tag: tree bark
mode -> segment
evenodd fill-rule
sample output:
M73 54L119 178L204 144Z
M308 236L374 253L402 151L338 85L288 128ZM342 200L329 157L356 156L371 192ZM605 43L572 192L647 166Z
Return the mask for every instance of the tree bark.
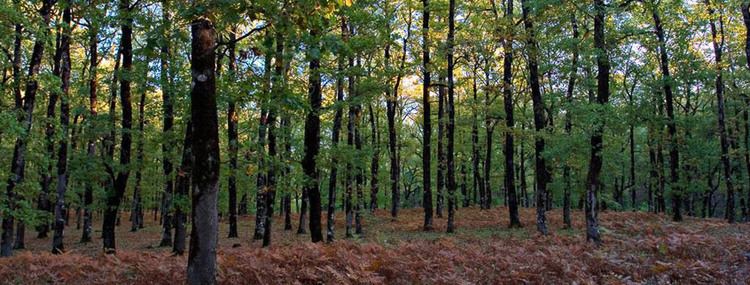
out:
M219 188L219 181L220 161L216 96L215 56L216 34L213 24L205 18L199 18L191 23L192 42L191 47L191 70L193 85L191 92L191 114L194 136L192 143L192 149L195 159L192 171L192 227L188 260L187 279L189 284L216 284L216 251L218 235L218 221L217 200Z

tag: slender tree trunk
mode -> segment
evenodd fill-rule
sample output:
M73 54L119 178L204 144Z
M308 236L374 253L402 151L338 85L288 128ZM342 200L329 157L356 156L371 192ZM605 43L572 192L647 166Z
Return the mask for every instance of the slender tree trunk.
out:
M665 35L660 16L658 12L658 7L653 7L652 13L659 46L660 67L662 74L662 85L665 96L667 116L667 125L669 138L670 174L671 178L670 185L672 195L673 221L682 221L681 207L682 203L682 188L679 181L679 155L676 126L674 111L674 107L672 89L672 80L669 68L669 58L667 53Z
M191 186L193 163L194 160L192 148L193 144L193 134L192 119L188 118L186 123L185 134L183 142L183 147L181 160L181 164L176 176L174 195L176 200L183 201L188 199ZM178 255L183 255L186 247L186 226L188 209L184 209L182 203L175 203L174 226L173 252Z
M263 237L263 247L269 246L271 242L271 238L273 215L273 207L275 199L276 189L276 181L277 159L276 114L278 113L275 102L271 102L271 106L269 110L269 117L268 122L269 126L268 133L269 155L271 161L268 172L268 190L266 194L266 219ZM277 30L275 34L275 53L274 72L272 80L272 100L282 97L285 90L284 85L284 38L281 31Z
M316 162L315 157L318 155L320 146L320 113L322 97L321 84L320 63L320 59L319 55L311 54L311 59L309 63L309 88L308 93L311 110L306 115L304 141L304 155L302 163L304 173L307 179L303 190L307 192L310 204L310 220L309 224L310 228L312 242L318 242L323 241L321 225L321 201L319 185L319 174L316 168ZM320 35L317 27L313 27L310 31L310 36L313 42L313 46L317 49L320 44L319 39Z
M447 132L447 146L446 150L447 162L447 181L448 203L448 211L447 232L451 233L455 231L455 216L456 198L455 194L456 188L456 171L454 149L455 125L455 112L454 99L455 95L454 80L454 59L453 55L455 26L455 12L456 8L455 0L449 0L449 30L447 42L448 52L447 56L448 72L448 87L447 110L448 115Z
M58 170L57 189L57 194L55 208L54 232L52 246L52 253L58 254L64 252L63 234L67 219L65 217L66 208L65 195L67 190L68 178L67 162L68 156L68 137L70 109L69 104L69 93L71 69L71 63L70 46L72 29L71 24L72 19L70 3L65 3L63 14L63 19L64 27L60 42L61 54L61 88L60 121L62 136L59 142L57 169Z
M89 50L90 60L89 64L90 68L89 77L89 112L92 119L97 118L97 90L98 86L97 77L98 53L98 34L99 28L97 22L93 22L90 27L89 34ZM91 205L93 202L93 186L90 181L86 183L84 192L83 203L84 210L83 217L83 228L80 243L86 243L91 241L92 223L92 212ZM91 137L88 141L87 152L87 158L92 161L96 161L96 139Z
M597 120L594 124L590 142L591 148L591 153L587 183L586 201L585 205L586 227L586 233L587 241L591 241L597 245L601 244L597 218L597 195L600 191L602 186L600 179L602 165L602 161L604 118L603 110L600 109ZM595 104L602 106L608 104L609 96L609 82L610 64L607 52L605 40L605 12L606 8L603 0L594 0L595 12L594 22L595 30L594 34L595 48L598 50L596 58L597 64L597 94Z
M429 0L422 0L423 8L423 38L422 42L423 56L423 92L422 96L423 112L423 147L422 151L423 181L423 196L424 220L423 231L430 231L434 228L432 224L433 218L431 181L431 134L430 87L430 78L431 76L429 67L430 63L430 52L429 29L430 13Z
M573 36L575 46L572 53L571 66L566 94L566 98L567 110L565 114L565 133L570 138L572 129L572 119L571 110L573 103L573 94L577 78L579 52L578 47L579 34L577 20L574 12L571 18L571 25ZM572 228L571 213L571 188L572 186L570 174L571 169L570 168L569 163L565 163L563 170L564 189L563 190L563 221L565 228Z
M438 124L437 151L437 162L436 185L437 190L436 197L436 206L435 213L438 218L443 218L443 213L444 199L446 184L446 168L445 137L446 121L445 119L446 91L445 85L446 79L440 75L438 86L438 112L437 116Z
M269 117L272 116L267 99L261 99L261 115L259 119L258 142L258 150L257 152L258 166L256 188L256 205L255 228L253 238L255 240L261 240L265 231L266 213L266 199L265 195L267 191L268 183L267 170L268 164L266 148ZM271 70L272 59L271 55L266 54L264 58L264 83L263 90L270 94L271 90L272 71ZM266 33L265 37L267 37L266 42L271 42L270 37L270 33ZM269 45L267 48L270 49Z
M503 151L505 163L505 170L504 187L508 190L509 224L509 228L518 228L522 227L519 216L518 207L518 200L516 196L515 189L516 185L514 171L514 142L513 131L515 123L513 111L514 105L512 91L512 73L513 51L512 47L513 31L513 27L509 27L506 33L511 34L503 42L504 57L503 68L503 91L506 128L505 133L505 139ZM506 6L505 17L513 22L513 0L508 0ZM489 173L489 162L485 167L485 179L489 182L490 178ZM489 160L491 155L489 142L492 138L488 138L488 148L486 160ZM488 182L485 190L489 198L491 190ZM524 175L520 178L525 180ZM488 132L488 137L492 134ZM523 168L520 173L523 174Z
M336 192L338 168L338 151L334 151L331 155L331 168L329 176L329 180L327 214L327 229L326 234L327 242L332 242L335 237L335 220ZM336 106L344 101L344 55L340 55L337 59L338 65L336 81L336 91L335 111L331 139L331 148L336 150L340 139L340 132L343 114L341 106ZM346 25L346 19L342 16L340 27L343 41L347 41L348 37Z
M163 139L162 148L163 161L162 165L164 177L166 178L162 195L162 236L159 246L173 246L172 233L172 228L175 223L172 219L174 183L172 173L174 167L171 160L172 152L172 130L174 123L174 102L172 95L174 89L172 85L172 73L170 63L172 55L171 52L171 24L170 19L171 15L170 11L171 7L169 0L162 1L162 26L163 30L160 54L160 61L161 67L160 78L162 90L163 112L163 133L167 139Z
M374 213L377 208L378 208L377 197L379 190L379 181L378 181L380 150L380 144L379 129L377 123L377 118L373 109L373 107L370 103L369 108L370 117L371 135L371 143L373 150L371 161L370 170L370 202L369 206L370 212Z
M280 128L284 134L284 158L288 159L292 156L291 141L290 126L289 119L288 115L283 117L281 121L281 126ZM285 191L283 201L283 209L285 218L285 222L284 231L292 230L291 211L291 192L288 187ZM284 169L284 176L290 175L291 171L291 168L288 164Z
M745 28L746 32L745 37L745 52L747 64L748 69L750 70L750 1L744 0L741 5L741 12L743 16L743 21Z
M132 7L129 0L121 0L119 8L120 16L122 21L121 30L121 35L122 67L124 73L120 77L120 97L122 113L122 135L120 149L120 162L121 168L117 171L113 192L108 193L104 214L102 234L103 236L103 247L106 253L110 254L114 254L116 249L115 232L115 228L120 204L125 192L130 171L128 168L130 165L132 138L131 134L132 122L131 87L130 81L132 68L132 29L133 19L130 14L134 7ZM113 170L112 174L114 177L115 173Z
M145 109L145 102L147 91L148 71L146 71L144 75L144 81L138 106L138 142L136 146L136 163L137 167L135 175L135 182L131 212L131 232L136 232L138 229L143 228L143 210L142 179L144 148L144 143L145 137L144 133L145 121L144 113ZM148 57L144 60L147 66L150 60ZM165 164L169 158L165 153ZM169 236L169 245L171 245L171 233ZM169 173L165 173L165 177L169 177ZM165 221L169 220L165 216ZM171 128L171 123L169 127Z
M473 180L472 178L473 186L473 197L474 203L477 203L477 196L482 197L480 207L483 207L483 200L485 195L484 182L480 173L480 162L479 137L478 124L479 126L477 111L479 107L479 103L477 95L478 91L477 88L477 71L479 63L477 62L473 70L472 83L473 106L472 111L473 120L471 133L472 139L472 168Z
M721 162L723 166L724 174L724 178L726 185L727 198L726 205L726 218L729 223L735 223L735 207L734 190L732 178L732 171L729 150L729 142L727 134L725 119L725 105L723 75L723 64L722 59L725 42L722 15L719 15L719 30L714 19L715 10L709 0L705 0L705 3L708 7L708 11L710 19L710 25L712 36L712 41L714 50L716 74L715 85L717 100L717 109L718 125L721 149Z
M393 96L386 97L388 123L389 143L390 170L392 203L391 208L391 216L394 221L397 217L400 204L400 193L399 189L400 177L400 163L398 155L398 137L396 127L396 110L398 107L398 96L406 58L408 42L411 36L411 27L412 15L409 13L407 22L406 35L403 40L402 45L402 50L399 69L393 88ZM386 55L386 62L389 62L388 57ZM389 51L390 44L385 51Z
M220 161L216 96L215 56L214 49L216 42L216 33L213 25L209 20L201 18L191 23L192 40L191 59L191 70L193 86L191 93L191 111L193 122L192 128L195 135L192 144L192 150L195 157L192 179L192 227L188 260L187 279L189 284L216 284L216 251L218 235L218 221L217 200L219 188L219 181Z
M546 129L547 120L545 114L545 107L540 88L538 65L537 59L538 55L537 45L533 23L531 18L527 0L521 0L524 25L527 35L528 64L532 97L535 129L536 133L535 138L535 175L536 186L537 230L543 235L547 234L546 216L545 214L547 207L547 184L550 179L549 170L546 165L546 161L543 155L545 147L545 141L543 136Z
M230 100L228 104L227 117L227 132L229 148L229 155L230 173L228 177L229 211L229 229L228 238L238 238L237 213L237 185L238 151L238 117L236 113L236 102L230 95ZM229 54L228 63L228 69L231 83L236 79L236 58L235 51L236 29L233 29L230 35L230 43L228 47Z
M57 103L60 96L58 91L50 92L47 108L45 127L45 133L46 153L50 160L42 163L41 191L39 195L37 208L46 214L42 217L42 221L37 227L37 238L46 238L50 229L50 223L46 215L48 212L52 212L50 193L50 189L53 178L54 165L50 162L55 158L55 127L54 122ZM53 58L53 75L59 78L61 77L61 60L62 56L61 39L63 33L61 28L56 28L55 52Z
M25 95L22 108L17 115L18 122L23 128L25 135L17 138L15 143L9 178L7 182L5 199L6 203L2 221L2 234L0 242L0 256L6 257L12 255L12 250L14 234L14 223L15 217L7 211L15 210L15 201L16 197L15 188L18 184L22 183L25 175L25 155L27 139L32 127L34 104L39 85L36 77L39 72L41 65L45 43L44 42L44 36L40 35L35 42L29 64L29 69L27 78ZM44 27L43 32L47 30L55 0L45 0L39 12L44 22Z

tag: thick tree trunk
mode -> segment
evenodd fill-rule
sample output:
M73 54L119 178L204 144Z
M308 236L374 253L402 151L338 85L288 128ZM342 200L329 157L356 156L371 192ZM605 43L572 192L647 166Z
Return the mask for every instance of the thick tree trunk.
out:
M27 139L32 127L34 105L39 84L36 77L40 69L45 45L44 36L39 35L35 42L29 63L29 67L22 108L18 113L18 122L23 128L25 135L17 138L15 143L12 161L11 162L10 175L7 182L5 201L6 201L5 210L2 221L2 233L0 241L0 256L6 257L12 255L12 249L14 242L14 223L15 217L8 212L15 209L15 201L16 197L15 188L18 184L22 183L25 175L25 155ZM45 0L43 3L39 13L43 20L44 24L42 31L46 31L49 24L53 6L57 0Z
M120 98L122 113L122 135L120 149L120 168L117 172L113 191L109 191L106 203L107 207L104 211L103 225L102 230L104 251L109 254L115 253L116 246L115 235L115 228L120 204L125 192L130 172L128 168L130 163L131 154L132 136L131 134L132 122L131 87L132 55L132 29L133 19L130 14L134 7L132 7L129 0L121 0L119 8L120 16L122 18L121 33L122 68L124 73L120 77ZM114 177L114 169L111 175Z
M722 59L725 42L723 24L720 16L719 20L721 29L718 30L714 19L715 10L709 0L705 0L705 3L708 7L708 12L710 19L710 25L715 59L716 71L715 87L717 99L717 107L718 127L720 139L721 151L721 162L723 166L724 174L724 178L726 185L727 198L726 205L726 218L729 223L735 222L735 203L734 190L732 178L732 171L729 150L729 142L726 128L725 117L725 105L723 75L723 64Z
M64 252L63 234L67 219L65 217L66 210L65 194L67 190L68 178L67 162L68 156L68 136L70 108L69 105L69 93L71 70L71 57L70 53L71 35L72 28L70 27L72 19L70 4L66 2L63 13L63 22L65 26L60 40L61 58L60 72L61 78L61 92L60 121L62 136L59 143L57 169L58 173L57 184L57 194L55 208L54 232L52 246L52 253L58 254Z
M545 114L545 107L540 88L538 65L537 59L538 53L533 22L531 18L527 0L521 0L522 8L523 20L526 33L528 56L529 79L532 97L534 120L535 129L536 133L535 138L535 176L536 186L537 230L543 235L547 234L546 216L545 213L547 209L547 184L550 179L549 169L547 168L545 159L543 155L545 147L545 141L543 137L546 127L547 121Z
M432 193L431 186L431 136L430 85L430 78L431 76L429 67L430 63L430 52L429 29L430 13L429 0L422 0L423 8L423 38L422 42L423 56L423 92L422 96L423 112L423 147L422 151L423 181L423 198L424 218L423 231L431 231L433 227Z
M586 238L597 245L601 244L597 218L597 195L600 191L602 186L600 179L602 164L603 136L604 122L605 114L600 109L597 120L594 124L590 142L591 152L587 182L587 187L585 207L586 227ZM595 104L602 106L608 104L609 96L609 84L610 64L607 52L605 40L605 12L606 8L603 0L594 0L595 11L594 24L595 30L594 34L595 48L598 50L596 58L597 64L597 94Z
M220 160L216 98L215 54L216 34L213 24L207 19L202 18L191 22L192 43L191 48L191 70L193 87L191 91L191 114L194 136L192 143L192 150L195 158L192 173L192 228L190 240L190 249L188 258L187 279L189 284L216 284L216 251L218 235L218 217L217 202L219 187Z
M306 114L304 138L304 155L302 163L304 173L307 179L304 188L308 195L310 206L310 220L309 224L310 228L312 242L318 242L323 241L321 225L321 198L318 180L319 180L319 174L316 168L316 161L315 159L319 152L320 144L320 112L322 100L320 65L320 59L319 55L311 54L311 59L309 63L309 88L308 93L311 110ZM311 28L310 33L315 49L319 48L319 32L317 28Z
M515 190L516 184L514 170L515 165L514 160L514 142L513 131L515 122L513 111L514 105L512 91L512 70L513 52L512 47L513 31L513 27L509 27L507 32L511 35L503 41L504 58L503 63L503 91L506 131L503 151L505 172L504 185L508 192L509 224L509 228L518 228L522 227L519 216L518 207L518 200ZM513 22L513 0L507 2L506 6L505 17ZM489 182L490 179L488 165L485 165L485 179ZM485 190L490 198L491 189L487 182ZM491 155L490 148L488 144L488 148L486 160L489 160ZM488 130L488 136L492 135ZM526 179L522 175L521 179ZM490 142L490 138L488 138L488 143ZM522 168L521 173L524 173Z

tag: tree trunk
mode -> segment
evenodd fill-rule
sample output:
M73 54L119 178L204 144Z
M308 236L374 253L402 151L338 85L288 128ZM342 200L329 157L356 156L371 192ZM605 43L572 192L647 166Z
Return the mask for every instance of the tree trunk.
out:
M192 39L191 60L191 70L193 86L191 93L191 116L193 123L194 138L192 142L192 150L195 157L195 163L192 171L192 227L188 260L187 279L189 284L216 284L216 251L218 235L218 221L217 200L219 188L219 181L220 161L216 96L215 58L214 47L216 43L216 34L213 24L204 18L192 21L191 26Z
M446 97L445 78L440 75L438 88L438 112L437 116L438 124L437 149L437 162L436 185L437 190L436 197L436 206L435 213L437 218L443 218L443 213L444 199L446 184L446 166L445 139L446 135L445 132L446 126L445 113Z
M64 27L60 42L61 56L61 89L60 120L62 136L59 143L57 168L58 172L57 185L57 194L55 208L54 232L52 246L52 253L59 254L64 251L63 234L66 223L66 219L64 215L66 210L65 194L67 190L68 178L67 162L68 156L68 136L70 108L69 105L69 93L71 70L71 57L70 53L71 33L71 20L72 22L71 8L69 3L65 3L63 14L63 19Z
M310 219L309 224L312 242L318 242L323 241L321 225L321 201L319 185L319 174L316 168L316 161L315 159L319 152L320 144L320 112L322 99L320 65L320 58L318 54L310 53L311 59L309 63L309 88L308 93L311 110L306 114L304 138L304 155L302 163L303 171L306 177L306 181L303 192L306 190L310 205ZM318 49L320 45L319 39L320 35L317 27L313 27L310 31L314 49Z
M605 113L600 109L593 127L593 132L590 140L591 152L587 182L587 187L585 207L586 225L586 238L598 246L601 242L598 225L597 216L597 195L600 191L602 186L600 179L602 164L603 134ZM609 97L609 84L610 64L607 52L605 40L605 12L606 8L603 0L594 0L595 11L594 24L595 30L594 34L595 48L598 50L596 58L597 66L597 94L595 103L602 107L608 103Z
M411 27L412 15L409 13L407 22L406 35L403 40L402 45L402 50L399 69L393 88L393 95L386 97L386 102L388 122L389 144L390 171L391 187L391 216L394 221L397 217L400 204L400 193L399 189L400 177L400 163L398 155L398 137L396 127L396 112L398 108L398 96L406 58L408 42L411 36ZM389 62L388 56L386 56L386 62ZM385 50L389 51L390 44Z
M662 74L662 85L665 96L667 117L667 125L669 138L670 174L670 186L672 195L673 221L682 221L681 207L682 203L682 188L679 181L679 155L676 126L674 111L674 107L672 89L672 80L669 68L669 58L667 53L665 35L661 20L658 11L658 7L653 7L652 13L659 46L660 67Z
M422 155L423 177L423 196L424 220L423 231L430 231L434 228L432 224L433 218L431 180L431 134L430 90L430 72L429 68L430 62L430 52L429 29L430 13L429 0L422 0L423 8L423 38L422 42L423 56L423 92L422 96L423 112L423 144Z
M90 27L89 34L89 52L90 60L89 64L90 68L89 89L89 112L92 119L96 118L97 114L97 90L98 86L97 77L98 53L98 34L99 28L97 22L93 22ZM84 212L83 215L83 228L80 243L86 243L91 241L92 223L92 212L91 205L93 202L93 186L91 181L87 181L85 187L83 201ZM96 161L96 139L91 137L88 141L87 152L87 158L92 161Z
M339 55L337 59L338 65L336 79L336 101L334 102L335 110L331 139L331 149L336 150L340 139L340 132L343 113L341 106L336 106L344 101L344 55ZM327 214L327 229L326 234L327 242L332 242L335 237L335 218L336 195L338 167L338 150L331 154L331 168L329 176L329 180ZM346 43L348 37L345 18L342 17L340 26L342 38Z
M172 219L174 183L172 178L173 164L171 160L172 152L172 130L174 123L174 102L172 95L174 88L172 85L172 74L170 62L172 56L171 51L171 33L170 10L171 8L169 0L162 1L162 23L164 31L160 49L160 62L161 66L160 77L160 83L162 88L163 114L163 132L167 139L164 139L162 146L163 164L162 162L163 174L166 179L162 195L162 236L159 246L173 246L172 233L172 228L175 224Z
M515 122L513 111L514 105L512 91L512 70L513 52L512 47L513 31L513 27L509 27L506 32L511 35L503 41L504 58L503 63L503 89L505 120L506 126L503 152L505 165L505 170L504 187L508 190L509 224L509 228L518 228L522 227L519 216L518 207L518 200L516 196L515 190L516 185L514 171L514 142L513 131ZM513 1L509 0L506 5L505 17L513 22ZM485 166L485 178L488 182L485 190L489 198L491 190L489 186L489 162ZM488 130L488 147L486 160L489 161L491 155L489 142L491 141L491 134ZM520 178L525 180L525 176ZM521 170L522 175L524 170Z
M229 229L228 238L238 238L237 215L237 185L238 149L238 117L236 113L236 101L230 96L228 105L227 116L227 132L229 148L228 149L229 155L230 173L228 177L229 211ZM230 43L228 46L229 56L228 61L228 69L231 83L236 79L236 58L235 51L236 29L233 29L230 35Z
M114 193L108 193L104 215L102 231L103 239L103 246L105 253L114 254L116 249L115 232L115 228L120 204L125 192L130 171L128 168L130 165L132 139L131 135L132 121L131 90L130 82L132 67L132 29L133 19L131 13L134 7L132 7L129 0L121 0L119 8L120 17L123 21L121 27L121 41L122 63L123 74L120 77L120 97L122 113L122 135L120 149L120 162L121 168L117 172L114 182ZM114 177L115 173L113 170L111 175Z
M263 247L269 246L271 242L271 235L273 216L273 207L275 199L276 187L277 154L276 125L276 113L278 113L275 102L271 102L268 123L269 127L268 132L269 156L271 160L270 166L268 172L268 190L266 194L266 219L263 237ZM282 32L277 30L275 34L275 54L274 71L272 83L272 100L283 97L285 92L284 83L284 38Z
M546 161L543 155L545 147L545 141L543 137L546 128L547 121L545 114L545 107L540 88L538 65L537 59L538 55L537 44L533 25L533 21L530 17L530 13L527 0L521 0L524 26L527 34L528 65L529 71L529 79L532 97L535 131L535 176L536 186L537 230L543 235L547 234L546 216L545 214L547 207L547 184L550 179L549 170L546 165Z
M183 149L182 153L181 164L177 173L174 192L175 200L182 201L187 201L191 186L193 162L194 160L192 148L193 138L193 129L191 119L188 119L186 123L185 134L183 142ZM178 255L184 254L186 243L186 226L187 218L186 214L189 209L183 209L185 203L175 203L174 226L173 252Z
M447 104L448 122L446 127L447 137L447 146L446 150L447 162L447 181L448 203L448 211L447 232L451 233L455 231L455 216L456 198L455 194L456 190L456 171L454 151L455 123L455 116L454 99L455 95L454 80L454 59L453 55L455 26L455 12L456 8L455 0L449 0L449 30L447 42L448 54L447 53L448 75L448 93Z
M5 202L6 200L6 209L2 221L2 235L0 241L0 256L6 257L12 255L12 250L14 235L14 223L15 217L7 211L11 211L15 209L15 201L16 197L15 188L18 184L22 183L25 175L25 155L27 139L32 127L34 105L39 85L36 76L39 72L45 46L44 37L40 35L35 42L29 63L29 67L26 85L25 95L23 102L22 110L19 110L17 117L18 122L23 128L25 135L17 138L15 143L12 161L11 162L10 175L7 182ZM44 22L44 27L43 31L47 31L52 11L52 7L57 0L45 0L39 12Z
M574 43L575 44L572 55L571 66L565 99L567 104L565 116L565 135L570 138L572 129L572 119L571 110L573 103L573 94L577 78L579 52L578 47L579 34L577 20L574 12L571 19L571 25ZM565 162L563 169L563 178L564 182L563 197L563 219L564 227L568 229L572 228L571 213L571 182L569 162Z
M715 10L709 0L705 0L705 3L708 7L708 12L710 19L710 24L716 67L716 72L715 87L717 99L717 107L718 127L720 139L721 151L721 162L723 166L724 174L724 178L726 185L727 198L726 205L726 218L729 223L735 223L735 207L734 190L732 178L732 168L730 160L729 147L725 119L725 100L724 95L723 70L722 56L725 43L723 24L722 17L719 18L721 30L718 30L714 19Z
M370 103L369 108L370 117L371 135L371 143L373 150L371 161L370 170L370 202L369 206L370 212L374 213L377 208L378 208L377 197L379 190L379 185L378 176L379 170L380 144L379 129L377 123L377 118L373 109L372 105ZM386 96L390 96L387 93Z
M142 178L145 134L144 136L145 119L144 115L145 101L147 93L148 69L147 69L144 75L144 80L141 92L141 95L138 106L138 142L136 146L136 165L135 182L131 212L131 232L136 232L138 229L143 228L143 217ZM147 56L145 63L147 66L150 60ZM165 157L164 163L168 162L168 157L166 154ZM171 234L169 234L169 245L171 245ZM169 177L169 173L165 173L165 177ZM163 90L162 94L169 93L164 91ZM165 128L167 126L165 121ZM171 129L171 124L169 126Z

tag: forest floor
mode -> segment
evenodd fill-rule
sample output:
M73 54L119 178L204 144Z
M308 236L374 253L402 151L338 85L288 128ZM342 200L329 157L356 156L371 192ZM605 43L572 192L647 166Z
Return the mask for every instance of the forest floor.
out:
M563 284L576 282L586 284L664 284L668 283L687 284L703 283L750 284L750 224L728 224L721 220L689 218L680 223L672 223L667 216L632 212L604 212L599 214L603 244L599 249L585 241L583 215L579 212L573 212L574 229L563 229L560 210L548 212L549 236L541 236L536 233L534 209L521 209L522 229L508 229L507 208L480 210L476 208L462 208L457 211L457 233L444 234L446 219L435 218L435 232L421 232L423 214L421 209L401 209L398 221L392 221L387 210L364 215L364 235L348 240L343 238L344 226L342 213L337 213L337 241L332 244L312 244L308 235L296 235L297 217L293 218L295 230L283 231L283 217L275 217L273 227L273 246L262 249L259 241L251 242L254 217L241 217L239 224L240 238L228 239L226 220L222 221L218 253L219 273L218 279L221 284L505 284L532 283ZM94 243L79 244L80 233L73 222L66 232L66 253L59 256L49 254L51 239L36 239L34 230L27 231L26 250L16 251L14 257L0 260L0 284L183 284L185 279L186 257L171 255L169 248L158 248L161 230L157 223L147 217L146 228L132 233L125 214L117 233L118 251L115 256L101 254L100 223L95 223Z

